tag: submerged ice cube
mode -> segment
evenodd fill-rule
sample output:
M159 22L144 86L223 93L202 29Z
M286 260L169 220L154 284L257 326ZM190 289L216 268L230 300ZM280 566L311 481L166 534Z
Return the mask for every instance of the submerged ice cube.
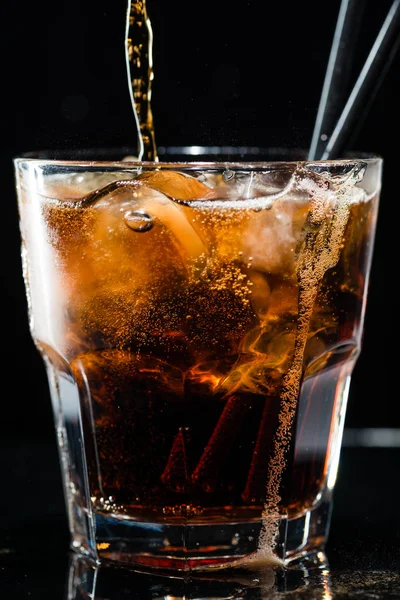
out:
M122 236L126 232L123 225L137 232L149 232L156 224L164 231L172 235L181 256L182 263L186 270L193 270L194 264L203 265L206 253L206 249L193 224L188 220L183 208L171 200L168 193L159 191L162 187L158 182L159 177L164 184L164 174L155 172L143 175L134 180L116 182L93 192L82 201L83 206L89 206L98 212L97 218L98 230L93 234L101 241L110 241L110 234L116 234ZM167 183L175 180L170 176L179 174L167 174ZM196 180L182 176L183 180L191 182ZM189 192L194 184L189 183ZM166 183L166 189L171 191ZM206 187L199 182L199 186Z
M243 252L245 256L252 256L252 268L274 275L283 275L287 277L294 277L296 270L296 262L295 249L307 215L308 202L300 198L283 197L276 200L269 210L258 212L248 221L248 225L243 234Z

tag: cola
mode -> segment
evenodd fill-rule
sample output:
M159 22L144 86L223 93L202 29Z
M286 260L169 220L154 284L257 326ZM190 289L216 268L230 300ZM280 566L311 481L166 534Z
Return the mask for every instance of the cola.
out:
M116 181L114 175L80 174L83 183L63 177L51 181L45 194L21 190L20 203L27 257L25 272L31 315L31 333L52 374L63 410L78 401L93 513L134 521L184 524L261 521L267 505L293 519L315 506L332 477L340 434L339 420L343 410L349 378L358 355L377 200L356 184L361 166L350 162L342 178L305 170L302 164L283 176L261 168L252 175L244 167L188 171L171 166L155 169L138 169L127 163L127 172Z

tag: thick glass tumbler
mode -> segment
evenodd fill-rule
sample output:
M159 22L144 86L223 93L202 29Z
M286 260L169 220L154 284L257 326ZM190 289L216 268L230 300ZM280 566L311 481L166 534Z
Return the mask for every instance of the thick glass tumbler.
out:
M171 569L210 569L257 560L288 562L322 548L328 536L331 501L339 459L342 431L351 374L360 350L381 179L381 158L362 158L309 162L302 160L137 163L132 159L78 160L22 158L15 161L22 240L22 252L32 337L46 365L54 412L73 548L94 558Z

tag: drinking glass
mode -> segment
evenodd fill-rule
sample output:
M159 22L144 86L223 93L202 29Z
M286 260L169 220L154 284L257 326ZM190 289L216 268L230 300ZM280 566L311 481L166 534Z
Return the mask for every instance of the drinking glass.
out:
M257 562L287 565L302 556L323 550L327 538L350 380L360 349L381 181L382 159L359 155L338 160L307 161L301 152L191 147L185 156L172 156L181 149L161 149L159 162L139 162L126 151L91 151L68 154L30 155L15 159L23 259L31 335L47 369L73 550L98 560L174 570L214 569Z

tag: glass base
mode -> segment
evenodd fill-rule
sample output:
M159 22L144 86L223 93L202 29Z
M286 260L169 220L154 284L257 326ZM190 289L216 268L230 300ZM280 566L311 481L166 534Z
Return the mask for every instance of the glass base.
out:
M102 562L108 561L133 567L180 571L212 570L234 566L237 561L256 554L261 521L234 523L220 523L189 525L137 522L95 513L97 558ZM315 507L307 511L298 518L281 520L275 554L286 565L312 552L322 550L327 539L329 528L331 509L331 500L326 498ZM72 548L79 551L75 542Z
M210 572L197 571L188 575L186 571L174 574L151 569L127 567L110 563L96 564L90 559L76 555L71 557L68 579L68 590L66 599L73 600L95 598L99 600L111 599L116 600L149 599L180 600L184 599L221 600L233 599L264 600L281 597L282 592L286 599L286 593L290 592L290 598L298 597L310 599L330 597L329 564L323 552L315 552L283 569L262 568L256 571L247 572L243 570L232 569ZM297 592L294 597L291 592Z

